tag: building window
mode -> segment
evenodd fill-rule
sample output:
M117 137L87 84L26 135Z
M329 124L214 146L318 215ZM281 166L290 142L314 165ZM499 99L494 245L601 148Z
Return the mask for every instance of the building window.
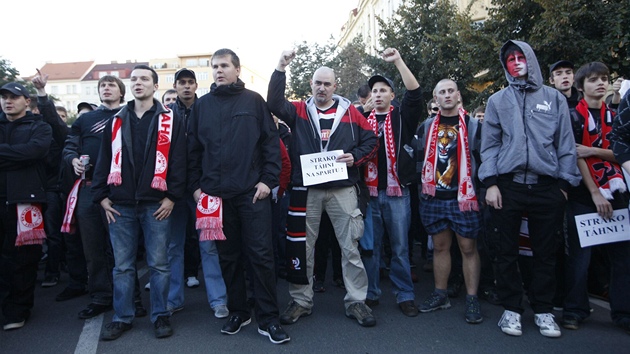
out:
M198 80L203 80L201 81L208 80L209 77L208 72L200 72L198 75Z
M91 95L91 88L89 87L85 87L85 95Z
M198 90L197 91L198 96L201 96L205 94L209 93L209 89L207 88L202 88Z
M110 75L115 77L119 77L119 72L117 71L112 71Z
M169 74L171 75L166 75L166 82L169 83L174 83L174 74Z
M99 79L102 78L107 75L107 72L99 72L98 77L99 75Z
M58 94L58 86L54 85L52 86L51 87L51 94Z
M186 62L186 67L194 67L199 66L199 62L198 59L187 59Z
M210 66L210 59L206 58L201 58L203 59L199 59L199 66L203 66L208 67Z

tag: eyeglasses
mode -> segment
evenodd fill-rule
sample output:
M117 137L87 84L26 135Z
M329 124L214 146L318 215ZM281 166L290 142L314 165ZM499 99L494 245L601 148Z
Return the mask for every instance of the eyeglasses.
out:
M432 107L431 110L435 112L438 112L439 111L439 107Z

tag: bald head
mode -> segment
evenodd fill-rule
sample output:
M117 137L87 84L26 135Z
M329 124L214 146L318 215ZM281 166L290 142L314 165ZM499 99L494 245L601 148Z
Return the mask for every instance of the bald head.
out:
M435 88L433 92L435 102L438 103L442 115L448 116L452 116L457 115L458 109L458 105L461 100L461 97L457 85L453 80L449 79L444 79L439 81Z
M323 66L316 70L311 81L311 87L316 106L322 110L331 106L333 102L332 97L337 87L336 83L335 74L331 68Z

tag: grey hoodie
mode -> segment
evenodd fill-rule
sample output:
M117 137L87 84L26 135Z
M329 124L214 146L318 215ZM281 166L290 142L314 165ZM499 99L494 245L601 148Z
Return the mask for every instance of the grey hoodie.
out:
M540 68L532 48L524 42L510 40L503 45L500 52L500 58L509 86L492 95L488 100L482 132L481 151L482 164L479 169L479 179L488 187L496 184L499 175L512 173L514 182L526 184L534 184L538 182L538 176L548 176L559 179L560 187L566 191L570 185L577 186L581 179L576 160L576 150L566 98L557 90L544 85ZM525 81L514 78L508 72L503 58L505 50L511 44L515 44L521 49L527 60L528 75Z

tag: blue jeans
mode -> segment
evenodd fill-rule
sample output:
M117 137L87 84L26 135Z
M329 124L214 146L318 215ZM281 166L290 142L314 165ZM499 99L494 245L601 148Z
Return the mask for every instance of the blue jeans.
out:
M367 257L364 261L368 275L369 282L367 299L377 300L382 292L379 287L379 262L383 235L386 228L389 237L392 254L390 264L390 270L389 274L395 296L398 303L415 299L410 270L408 236L411 218L409 188L402 188L402 197L395 197L387 196L385 190L380 190L377 197L370 197L370 206L372 210L372 221L374 240L374 252L372 257Z
M215 241L200 241L199 245L201 256L204 279L205 283L208 302L211 308L221 305L227 305L227 296L225 283L223 279L219 259L219 255L216 246Z
M190 211L186 200L176 201L171 214L170 241L168 247L168 261L171 269L170 284L168 296L167 308L172 309L183 307L184 303L184 248L186 237L186 231L188 219L188 215Z
M147 263L150 270L150 279L151 321L155 322L158 316L170 316L170 312L166 311L170 277L170 269L168 261L167 250L172 217L159 221L152 215L161 205L156 202L141 202L136 205L124 205L114 204L114 208L120 212L121 216L116 216L116 222L109 224L110 234L115 263L113 270L114 291L113 302L115 313L112 321L130 323L134 320L134 288L136 280L136 254L141 229L144 235Z

